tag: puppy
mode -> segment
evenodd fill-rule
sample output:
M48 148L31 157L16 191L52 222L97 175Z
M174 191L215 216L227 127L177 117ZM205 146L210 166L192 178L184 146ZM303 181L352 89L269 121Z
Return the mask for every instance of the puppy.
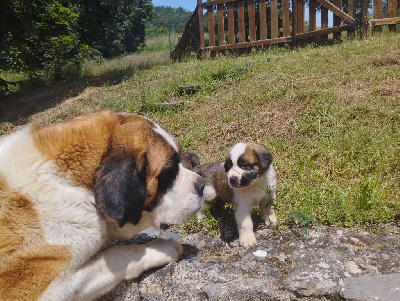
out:
M253 224L251 218L251 212L254 205L259 205L261 217L267 225L276 225L277 222L274 211L271 207L271 203L276 199L276 186L277 182L272 162L272 155L264 147L254 143L238 143L231 148L228 153L225 162L214 163L200 166L195 170L198 174L205 178L206 184L204 191L204 202L202 208L198 214L199 218L204 215L205 208L209 207L211 203L218 199L224 203L231 202L235 205L235 218L238 228L240 245L247 248L256 244L256 239L253 230Z

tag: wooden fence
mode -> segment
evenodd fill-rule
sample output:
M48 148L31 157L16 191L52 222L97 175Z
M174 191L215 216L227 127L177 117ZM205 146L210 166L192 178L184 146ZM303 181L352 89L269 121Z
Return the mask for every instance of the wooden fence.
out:
M171 53L171 59L178 62L185 55L192 52L200 53L200 58L205 58L208 51L211 58L228 53L232 53L236 51L240 54L246 53L253 48L277 44L289 44L293 46L301 46L308 43L324 44L328 42L328 35L332 35L333 41L339 41L344 33L349 37L358 37L362 39L366 38L368 26L372 26L372 33L381 31L383 26L387 26L390 32L396 32L396 24L400 24L397 7L400 6L400 0L349 0L345 1L339 0L308 0L308 7L304 0L197 0L197 6L186 26L185 30L176 47ZM368 19L368 7L372 3L372 19ZM328 11L332 12L333 18L332 22L328 22ZM305 8L308 8L308 20L305 19ZM317 29L317 16L320 25ZM205 34L205 27L208 28L208 34Z

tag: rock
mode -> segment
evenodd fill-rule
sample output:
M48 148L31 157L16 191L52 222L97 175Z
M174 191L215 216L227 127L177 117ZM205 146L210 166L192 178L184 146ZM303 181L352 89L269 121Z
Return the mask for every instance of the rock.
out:
M268 229L268 236L262 231L256 231L258 244L246 250L234 243L225 241L218 237L210 237L200 232L188 235L183 235L180 239L184 249L184 255L178 263L172 263L163 268L144 273L139 279L124 283L115 290L99 300L194 300L303 300L307 301L318 300L365 300L374 294L382 301L390 293L391 300L399 300L400 272L399 256L400 252L400 228L396 225L388 225L375 231L368 229L355 229L328 227L321 227L309 230L307 234L295 229ZM169 234L178 239L180 234ZM383 290L373 290L377 285Z
M344 284L341 292L341 296L346 300L359 301L367 301L372 300L387 301L391 301L400 300L400 273L395 273L397 274L392 274L376 276L364 276L349 278L344 280Z

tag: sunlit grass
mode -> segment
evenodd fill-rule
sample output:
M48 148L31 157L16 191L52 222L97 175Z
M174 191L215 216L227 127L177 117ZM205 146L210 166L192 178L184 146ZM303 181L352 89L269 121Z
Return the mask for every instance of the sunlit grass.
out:
M222 57L216 60L206 60L188 59L181 63L170 63L168 51L142 53L100 63L90 62L85 65L84 77L116 76L124 80L102 87L92 110L111 109L136 113L148 116L161 124L177 137L185 150L195 152L204 164L223 160L229 147L240 141L253 141L265 145L272 152L278 180L276 211L279 224L287 224L296 216L308 216L318 224L357 225L374 222L391 222L400 220L400 40L398 35L372 36L363 41L346 41L340 44L314 48L308 47L292 51L281 48L274 48L246 57ZM180 94L180 86L200 85L202 90L192 95ZM159 109L156 104L173 102L181 105ZM214 232L216 223L211 220L207 222ZM192 221L188 228L203 228Z

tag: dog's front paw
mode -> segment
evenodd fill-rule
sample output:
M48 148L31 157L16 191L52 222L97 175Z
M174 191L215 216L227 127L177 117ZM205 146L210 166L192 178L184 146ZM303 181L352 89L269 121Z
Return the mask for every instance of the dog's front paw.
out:
M166 262L166 264L173 261L178 261L183 252L183 249L181 244L175 240L171 238L167 239L159 238L155 240L148 243L148 247L159 253L157 257L161 258L165 258Z
M143 271L153 268L165 266L171 262L177 262L182 254L183 253L183 249L180 243L171 238L166 239L159 238L144 245L141 245L143 254L140 259L140 261L142 264ZM138 273L135 270L137 263L133 267L134 274Z
M250 233L243 234L239 236L239 242L240 246L247 248L251 247L257 244L257 241L255 236L253 232L248 232Z

